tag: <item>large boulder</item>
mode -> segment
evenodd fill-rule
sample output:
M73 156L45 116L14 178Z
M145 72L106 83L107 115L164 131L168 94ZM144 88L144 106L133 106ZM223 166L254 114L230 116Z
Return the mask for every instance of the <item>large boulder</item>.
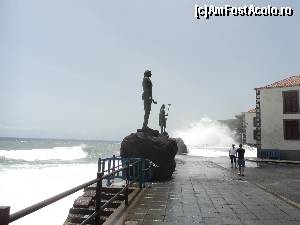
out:
M152 169L152 180L167 180L171 178L176 166L175 157L178 149L176 140L165 135L160 135L157 130L153 130L149 128L150 129L144 130L139 130L135 133L133 133L124 138L121 145L120 153L121 157L140 157L148 159L152 161L155 165Z
M185 145L184 141L180 138L176 138L176 139L178 150L177 154L187 154L188 152L187 146Z

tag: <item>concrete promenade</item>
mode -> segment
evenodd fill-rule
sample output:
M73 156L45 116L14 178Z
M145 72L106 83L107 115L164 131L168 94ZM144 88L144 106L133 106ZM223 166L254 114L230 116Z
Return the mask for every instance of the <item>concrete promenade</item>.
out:
M250 225L261 224L268 225L289 224L293 225L296 224L300 225L300 210L293 206L258 187L250 181L247 181L247 171L245 179L240 177L209 159L201 157L179 156L177 159L177 167L172 180L167 182L155 183L149 188L145 190L136 204L129 207L124 224L129 225L145 225L160 224L164 225L201 224L209 225L230 224L245 224Z
M284 163L281 161L276 161L276 164L271 161L264 160L267 162L256 162L246 161L246 176L244 179L270 192L283 199L287 200L292 203L300 209L300 164L292 163ZM230 164L227 157L220 157L212 159L212 160L223 167L234 173L238 172L230 168Z

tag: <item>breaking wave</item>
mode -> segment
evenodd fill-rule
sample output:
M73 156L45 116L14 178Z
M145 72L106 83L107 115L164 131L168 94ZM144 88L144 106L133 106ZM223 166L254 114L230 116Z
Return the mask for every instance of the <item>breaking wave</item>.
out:
M87 146L83 144L82 145L69 147L56 147L49 149L41 149L19 150L0 150L0 159L19 160L31 162L34 161L41 161L56 160L69 161L79 159L86 158L88 154L84 150Z
M177 137L181 137L187 145L192 146L199 148L224 147L230 147L232 143L236 143L235 138L235 133L231 131L229 127L217 121L215 121L205 117L200 120L200 121L193 123L188 127L174 132L173 136Z

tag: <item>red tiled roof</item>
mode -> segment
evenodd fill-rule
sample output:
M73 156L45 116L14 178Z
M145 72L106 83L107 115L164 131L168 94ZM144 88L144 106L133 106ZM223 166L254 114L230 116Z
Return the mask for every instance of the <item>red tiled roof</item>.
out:
M288 78L278 81L266 86L257 88L255 89L261 89L274 88L291 87L296 86L300 86L300 75L294 75L296 76L292 76Z
M249 111L243 112L241 113L255 113L256 112L256 108L252 108L254 109L250 109Z
M254 109L251 109L247 112L250 113L255 113L256 112L256 108L252 108Z

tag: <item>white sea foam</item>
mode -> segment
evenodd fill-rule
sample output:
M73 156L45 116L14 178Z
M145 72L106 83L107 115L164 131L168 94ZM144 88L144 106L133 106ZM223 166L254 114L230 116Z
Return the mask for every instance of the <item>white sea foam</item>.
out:
M185 144L192 146L196 146L204 148L205 147L218 147L231 146L232 143L236 143L234 136L236 134L230 130L227 126L217 121L205 117L199 121L191 124L187 127L176 131L171 134L176 137L180 137L184 140Z
M177 137L181 137L184 141L187 146L189 154L194 156L213 157L228 156L228 151L232 144L238 145L235 139L235 132L231 131L229 127L219 122L205 117L197 122L191 123L188 127L174 131L171 136ZM245 153L245 157L256 157L257 149L246 145L242 147L244 147L246 151Z
M85 147L86 149L86 145L79 145L81 146L63 147L55 147L51 149L42 149L20 150L0 150L0 158L10 159L19 160L29 161L46 160L63 160L68 161L85 158L87 154L84 150Z
M97 163L93 164L60 164L37 167L33 165L20 168L4 168L0 169L0 179L1 183L0 188L0 205L6 205L11 206L11 214L31 205L58 194L85 182L96 178L97 168ZM73 201L82 194L82 190L72 195L33 213L13 223L16 225L36 225L41 224L45 225L62 224L67 217L69 209L73 205Z
M1 146L7 146L7 149L2 147L0 151L0 205L6 205L11 206L11 214L31 205L72 188L97 177L97 161L98 157L104 157L112 156L120 146L113 146L114 143L97 141L83 141L81 142L69 140L49 140L33 139L27 140L20 145L20 140L2 139ZM82 194L82 190L74 194L33 213L12 223L16 225L37 225L41 224L45 225L62 224L67 217L69 209L72 206L75 199ZM20 150L20 148L26 149L28 150ZM9 149L17 149L15 150L7 150ZM86 143L81 145L79 143ZM6 159L8 163L5 163Z

